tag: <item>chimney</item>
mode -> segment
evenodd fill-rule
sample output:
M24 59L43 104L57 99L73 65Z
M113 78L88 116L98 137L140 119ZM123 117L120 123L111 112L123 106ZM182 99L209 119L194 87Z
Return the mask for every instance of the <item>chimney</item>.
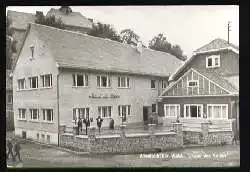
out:
M138 41L137 46L137 51L140 53L142 53L142 42L140 41Z
M43 16L43 12L41 11L36 11L36 16Z

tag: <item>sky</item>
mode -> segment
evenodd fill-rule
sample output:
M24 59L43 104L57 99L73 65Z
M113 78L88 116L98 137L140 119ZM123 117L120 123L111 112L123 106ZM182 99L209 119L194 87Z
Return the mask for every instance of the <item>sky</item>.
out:
M135 31L140 37L143 43L147 45L152 38L160 33L163 33L171 44L179 44L186 56L191 57L192 52L216 38L221 38L227 40L227 34L228 36L227 27L228 21L231 21L230 42L238 46L239 44L239 6L233 5L228 6L224 5L208 6L205 6L71 6L72 10L76 12L80 12L87 17L106 24L110 24L119 32L124 29L129 28ZM45 14L52 8L61 8L58 6L9 6L5 11L10 10L30 13L34 13L37 11L41 11Z

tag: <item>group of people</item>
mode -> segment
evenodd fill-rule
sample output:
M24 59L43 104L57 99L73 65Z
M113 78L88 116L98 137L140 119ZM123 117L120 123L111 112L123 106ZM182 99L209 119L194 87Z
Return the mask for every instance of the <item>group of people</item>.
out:
M92 117L91 119L87 118L83 118L79 117L77 122L77 119L75 119L75 124L77 128L77 132L78 136L81 131L82 133L83 128L83 124L85 124L85 128L86 134L86 136L88 131L87 130L90 125L91 121L92 123L93 121ZM98 129L99 127L99 133L100 131L100 130L103 120L99 115L98 118L96 118Z
M22 161L21 159L20 152L21 148L19 143L17 142L18 141L14 142L14 148L15 154L14 156L13 149L13 144L11 140L9 138L7 141L7 146L8 150L7 157L6 157L8 161L10 154L11 156L13 161L17 160L16 159L17 156L20 162Z

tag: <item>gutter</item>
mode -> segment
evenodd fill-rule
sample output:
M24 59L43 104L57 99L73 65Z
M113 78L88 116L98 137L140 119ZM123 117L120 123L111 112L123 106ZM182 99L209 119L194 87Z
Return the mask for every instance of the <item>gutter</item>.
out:
M60 133L59 126L60 122L59 124L60 119L59 121L60 114L59 111L59 81L60 69L59 72L57 75L57 110L58 114L57 112L58 117L57 115L58 123L58 148L60 145Z

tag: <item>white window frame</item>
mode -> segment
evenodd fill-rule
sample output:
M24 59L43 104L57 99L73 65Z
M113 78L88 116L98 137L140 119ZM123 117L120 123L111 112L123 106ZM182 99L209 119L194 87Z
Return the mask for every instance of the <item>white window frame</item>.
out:
M29 109L30 111L30 120L33 121L39 121L39 109L37 108L33 108ZM33 110L37 110L37 119L33 119Z
M207 112L206 110L207 114L207 119L214 120L228 120L228 104L207 104ZM220 106L221 110L220 108L220 118L214 118L214 111L213 110L214 106ZM227 112L226 118L222 118L222 108L223 106L226 107L226 114ZM208 114L208 109L210 105L212 108L212 117L210 118Z
M191 119L199 119L203 118L203 104L184 104L184 118ZM200 117L196 116L198 117L191 117L190 108L190 106L198 106L196 107L200 106L201 108L201 112ZM190 116L187 117L186 110L186 109L189 105L189 110ZM197 109L197 116L198 114L198 107Z
M180 110L180 104L164 104L164 117L167 118L177 118L178 114L178 110L179 108L179 113L181 113ZM168 114L170 114L170 107L175 107L175 116L167 116L167 106L168 108Z
M220 67L220 55L210 55L212 56L207 56L206 59L206 68L213 68ZM210 66L208 66L208 60L211 59L212 59L212 65ZM218 59L218 65L215 65L215 59Z
M29 88L32 89L37 89L38 87L38 76L32 76L34 77L29 77ZM35 78L36 78L36 87L34 88L32 88L32 79Z
M26 82L25 78L20 78L22 79L18 79L18 90L25 90L26 86ZM23 81L23 88L19 87L21 86L21 82Z
M156 81L155 79L151 79L150 81L150 85L151 89L156 89ZM152 87L152 81L154 81L154 85L155 87Z
M118 108L118 113L121 118L122 116L123 118L124 114L122 112L122 108L124 108L125 106L126 110L126 114L125 115L127 116L131 116L131 105L119 105Z
M112 106L98 106L98 115L102 116L100 117L103 118L111 118L112 116ZM107 108L107 117L105 117L103 116L103 112L104 110L102 109ZM110 116L109 113L109 107L110 109ZM100 109L100 114L99 111L99 107Z
M86 117L90 118L90 108L88 107L82 107L84 108L80 107L82 108L73 108L73 113L72 120L74 123L76 118L77 122L80 116L82 120L84 117L86 120ZM81 114L82 111L82 116Z
M43 108L42 111L42 118L44 122L53 123L54 119L54 115L53 108ZM52 120L48 120L47 116L48 114L47 115L48 110L51 110L52 114L51 112L52 117L51 115Z
M111 76L107 75L97 75L97 87L100 88L111 88L111 83L112 85L111 80ZM102 77L106 77L107 79L107 86L102 86L103 82L102 84ZM99 83L98 80L98 76L99 78Z
M118 76L118 88L130 88L130 78L126 76ZM123 77L125 80L125 86L122 86L122 82L121 81Z
M89 78L88 74L84 73L76 73L72 74L73 79L72 77L73 81L73 87L88 87L89 83ZM79 86L81 85L78 85L77 78L78 75L82 75L83 79L83 85Z
M19 120L26 120L26 109L25 108L18 108L18 118ZM23 111L23 110L25 110ZM23 117L23 116L25 116ZM24 113L23 112L24 112Z
M45 74L40 76L42 84L42 88L51 88L52 86L52 74ZM49 86L45 86L45 83L46 77L49 77Z
M193 88L197 88L195 87L199 88L199 81L197 80L188 80L187 85L187 87ZM189 83L191 82L195 82L198 83L194 86L190 86Z

